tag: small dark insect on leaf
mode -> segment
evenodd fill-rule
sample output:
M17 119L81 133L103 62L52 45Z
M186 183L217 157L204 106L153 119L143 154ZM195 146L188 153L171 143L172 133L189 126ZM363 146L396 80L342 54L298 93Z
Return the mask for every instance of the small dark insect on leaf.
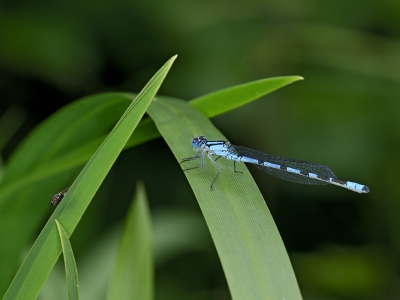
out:
M57 206L61 201L64 197L68 191L69 189L69 187L65 189L58 193L53 196L51 203L53 206Z

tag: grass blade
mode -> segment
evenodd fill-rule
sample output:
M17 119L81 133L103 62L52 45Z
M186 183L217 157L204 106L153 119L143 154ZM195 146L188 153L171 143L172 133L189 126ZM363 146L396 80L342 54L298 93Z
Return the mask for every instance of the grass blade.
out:
M203 213L220 257L233 299L302 299L290 261L278 231L270 213L254 181L244 165L238 167L244 174L234 174L233 169L233 163L222 159L219 162L223 170L214 187L214 191L210 190L211 181L218 170L207 160L204 168L185 172ZM148 112L155 122L157 127L171 149L178 161L194 154L190 146L190 137L200 133L211 139L225 139L204 115L184 102L185 101L171 100L155 100L149 108Z
M110 284L107 299L140 299L144 300L153 298L153 261L151 243L150 215L144 188L143 184L138 184L136 194L129 210L118 252L116 264Z
M64 260L65 269L67 286L68 295L68 299L71 300L79 299L79 291L78 287L79 285L77 268L76 265L72 249L69 239L64 229L60 223L56 220L55 220L57 227L61 243Z
M56 218L63 224L68 236L72 234L79 221L94 195L122 149L149 105L153 99L176 57L174 56L157 72L128 108L109 135L96 152L82 171L43 229L41 233L25 259L22 265L6 293L3 299L35 299L39 293L40 289L55 263L61 251L57 241L58 237L53 223Z
M211 93L192 100L190 103L208 117L211 118L244 105L259 98L293 82L304 79L299 76L287 76L285 77L278 77L263 79L239 85Z

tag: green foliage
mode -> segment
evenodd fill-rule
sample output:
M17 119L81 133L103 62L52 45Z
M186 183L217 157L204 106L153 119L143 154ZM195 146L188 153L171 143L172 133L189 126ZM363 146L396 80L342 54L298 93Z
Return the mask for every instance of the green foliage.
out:
M71 264L67 263L72 252L65 248L65 239L71 235L99 186L125 144L131 146L158 136L154 126L149 119L142 121L134 135L128 140L159 87L174 59L173 57L150 81L143 90L132 102L110 134L101 144L103 133L110 126L120 110L134 96L127 94L107 94L91 97L71 105L48 120L34 132L12 157L2 182L4 187L0 194L4 207L16 208L25 201L26 192L15 198L23 185L24 189L40 194L40 189L65 180L61 175L66 172L69 176L98 147L94 154L77 178L37 239L3 299L24 299L35 298L61 252L53 221L58 220L59 235L63 233L65 228L66 236L61 236L65 250L69 297L77 295L76 287L70 282L77 283L77 278L71 278ZM221 192L212 193L204 198L199 193L208 183L207 179L190 182L202 206L215 243L220 254L232 293L236 298L251 294L253 299L285 295L294 298L300 297L292 269L278 232L258 190L247 172L245 176L233 178L231 182L221 179ZM123 238L109 292L109 298L124 298L134 294L150 299L152 292L151 266L149 254L149 232L148 219L144 204L144 195L140 190L130 214ZM149 112L174 152L179 148L178 157L186 152L187 136L201 130L219 135L203 115L183 102L163 97L156 97ZM296 80L301 77L284 77L262 80L220 91L190 102L211 117L235 108ZM211 195L217 197L218 201L208 201L212 206L203 206ZM16 225L19 218L17 209L10 222ZM237 180L244 182L245 190L238 189ZM22 175L27 170L33 170L28 177ZM261 236L269 236L269 240L257 239ZM274 260L272 265L261 263ZM131 255L132 249L137 250L136 255ZM3 230L3 238L9 233ZM283 289L289 284L292 289ZM40 221L38 216L32 223ZM222 207L214 207L219 202ZM137 244L143 249L138 251ZM219 214L224 211L224 218ZM231 244L238 244L234 249ZM280 269L278 273L271 270ZM231 232L228 236L223 232ZM244 215L237 213L242 210ZM31 235L27 232L25 238Z
M44 218L48 214L49 196L58 192L71 184L71 179L78 175L80 167L89 160L104 139L99 140L99 137L106 133L135 97L115 93L92 96L76 102L62 109L40 125L30 134L10 158L4 171L3 177L0 183L0 217L4 226L0 226L0 239L9 241L7 247L0 247L0 255L3 259L0 271L0 290L4 293L15 272L21 249L25 246ZM8 228L13 228L12 232ZM64 185L69 181L68 185Z
M62 224L68 235L71 235L97 190L130 136L142 117L157 91L176 57L173 57L156 73L138 96L131 104L122 116L111 132L101 145L74 182L67 194L48 221L26 258L5 295L3 299L34 299L38 294L44 282L58 258L62 248L57 243L57 234L53 223L56 218Z
M249 166L272 214L289 253L302 294L307 299L400 299L398 270L400 265L400 186L398 182L400 143L399 111L400 49L399 1L290 1L235 1L228 4L207 1L161 0L155 5L150 1L81 1L7 1L2 1L0 12L0 223L0 296L4 294L32 244L54 208L49 204L52 195L71 185L136 95L128 93L97 94L104 91L139 91L167 58L177 52L181 57L158 94L187 99L200 99L209 92L262 78L300 73L307 80L267 96L269 101L257 101L216 117L212 122L231 142L265 152L324 164L333 169L340 179L360 182L371 187L372 193L360 195L332 186L323 187L299 185L274 179ZM141 120L113 166L71 238L79 269L81 299L101 300L105 295L117 247L118 233L139 179L145 181L153 223L156 277L155 296L166 300L231 299L218 255L198 205L182 170L162 139L152 119ZM62 299L65 277L60 258L39 296L39 300ZM212 165L196 174L213 174ZM188 136L184 146L189 156L190 152ZM195 106L209 118L208 110ZM232 101L239 91L226 98ZM230 165L223 175L230 176ZM225 109L229 101L220 106Z

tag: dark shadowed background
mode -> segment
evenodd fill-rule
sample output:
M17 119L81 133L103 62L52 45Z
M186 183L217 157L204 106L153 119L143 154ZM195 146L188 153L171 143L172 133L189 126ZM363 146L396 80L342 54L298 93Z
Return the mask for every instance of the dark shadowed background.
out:
M378 1L287 1L113 1L6 1L0 2L0 139L2 168L15 148L34 127L61 107L83 96L106 91L138 92L158 69L174 54L179 55L159 93L189 100L209 92L262 78L291 75L299 75L306 78L251 104L213 119L214 124L234 143L271 153L328 165L340 178L368 185L372 192L363 196L335 186L310 186L281 181L250 167L276 222L292 261L304 299L400 299L400 175L400 101L400 2L391 0ZM79 270L80 264L114 227L122 222L139 178L145 182L155 227L156 299L230 299L222 268L197 204L183 173L161 138L122 153L72 237ZM185 223L196 229L185 233L186 243L174 241ZM170 223L170 230L159 230L162 222ZM37 205L50 202L50 197Z

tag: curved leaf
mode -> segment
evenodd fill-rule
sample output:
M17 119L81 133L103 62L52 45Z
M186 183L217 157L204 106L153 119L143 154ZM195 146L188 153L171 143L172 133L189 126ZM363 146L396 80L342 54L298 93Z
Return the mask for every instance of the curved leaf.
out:
M203 213L220 257L233 299L301 299L299 288L288 256L281 238L270 213L254 181L244 165L237 166L244 174L237 174L233 172L233 163L220 158L218 162L222 168L222 172L214 186L214 191L210 190L210 184L217 172L215 166L208 159L204 167L185 172ZM224 140L223 136L211 123L205 116L182 101L170 99L166 100L159 99L150 106L148 112L155 122L157 127L178 160L195 155L190 146L190 137L199 133L213 140ZM188 161L186 166L194 166L200 163L195 161L191 165Z
M64 260L65 269L67 286L68 294L68 299L71 300L75 299L79 299L79 293L78 274L76 264L73 253L72 248L67 235L64 229L60 223L56 219L55 221L57 227L61 243Z

